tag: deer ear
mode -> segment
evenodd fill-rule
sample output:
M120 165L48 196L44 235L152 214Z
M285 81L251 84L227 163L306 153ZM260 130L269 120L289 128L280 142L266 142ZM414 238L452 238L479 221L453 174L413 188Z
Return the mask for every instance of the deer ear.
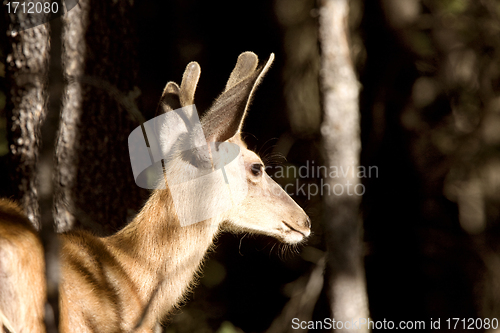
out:
M246 52L239 56L238 61L226 85L226 88L201 120L203 131L208 142L223 142L239 134L249 105L256 88L270 67L274 59L274 54L271 54L267 62L261 68L255 69L259 59L254 53Z
M160 99L156 114L158 115L164 113L177 109L181 107L179 96L180 87L176 83L171 81L167 83Z
M181 106L186 106L194 104L194 97L198 81L200 76L201 70L199 64L196 62L192 62L187 65L185 70L180 88L180 96L179 94Z

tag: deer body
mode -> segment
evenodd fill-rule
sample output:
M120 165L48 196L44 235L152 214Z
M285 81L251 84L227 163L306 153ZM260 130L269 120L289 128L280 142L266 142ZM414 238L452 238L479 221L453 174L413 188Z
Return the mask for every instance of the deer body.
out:
M41 332L43 321L43 307L45 299L45 270L42 245L34 228L18 206L8 201L0 200L0 332L4 332L3 328L7 328L13 331L13 327L18 328L23 327L25 332Z
M240 136L240 130L253 92L272 61L272 56L265 66L257 69L257 57L251 52L241 54L224 91L200 122L208 142L230 142L239 145L249 191L244 200L236 206L209 219L182 227L175 210L171 193L168 188L154 190L146 204L132 222L116 234L100 238L82 230L61 235L60 332L152 332L155 326L182 301L194 280L213 241L221 231L258 233L268 235L290 244L299 243L310 234L310 222L304 211L263 171L263 163L255 153L247 149ZM0 254L9 252L11 257L0 257L0 312L4 326L16 332L44 332L43 317L45 294L44 262L41 244L28 221L14 204L0 200ZM197 63L191 63L187 67L180 87L171 81L167 84L160 102L160 109L165 112L192 104L200 70ZM193 206L201 199L196 192L186 198ZM12 261L20 260L21 264L13 267ZM14 244L13 232L20 241Z
M76 326L79 332L85 332L86 327L110 327L101 331L108 332L133 332L135 327L139 324L147 306L148 310L141 326L150 329L182 300L214 239L219 231L218 227L208 220L185 227L180 226L169 217L174 215L166 204L171 200L167 191L157 191L152 196L140 214L125 228L115 235L104 238L96 238L85 232L63 235L62 258L63 279L61 297L61 324L64 332L74 331ZM84 283L92 286L92 293L81 287ZM95 314L90 318L81 315L82 312ZM151 216L164 223L152 223ZM68 306L69 301L80 303Z

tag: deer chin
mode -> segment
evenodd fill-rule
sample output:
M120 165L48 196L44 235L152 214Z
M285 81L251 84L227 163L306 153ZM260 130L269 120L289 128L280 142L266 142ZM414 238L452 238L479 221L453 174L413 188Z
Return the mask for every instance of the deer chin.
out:
M231 232L241 232L253 234L261 234L269 236L287 244L297 244L305 241L312 231L307 227L302 227L293 223L289 223L283 220L278 223L274 223L274 227L269 228L263 225L248 223L235 223L227 219L225 224L224 222L222 229Z
M291 244L295 244L299 243L303 241L310 235L310 229L300 228L299 226L295 226L285 221L281 221L281 225L279 229L278 228L279 235L278 239L285 243Z

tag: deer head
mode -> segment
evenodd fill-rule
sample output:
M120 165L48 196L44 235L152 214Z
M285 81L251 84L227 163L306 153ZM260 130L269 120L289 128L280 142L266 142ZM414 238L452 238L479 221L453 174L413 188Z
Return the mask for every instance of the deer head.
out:
M229 169L227 172L232 181L231 190L234 195L234 185L238 189L245 189L244 197L211 221L225 231L258 233L268 235L290 244L297 243L305 239L310 233L310 220L302 209L265 171L264 164L257 154L248 149L241 136L241 130L254 92L273 61L273 53L265 64L258 68L258 57L253 52L245 52L240 55L223 92L201 119L201 129L208 145L191 150L187 156L181 156L182 163L170 163L164 167L169 170L176 169L188 175L195 166L206 165L207 169L214 168L214 163L208 163L208 156L217 156L215 150L230 148L219 143L230 143L238 146L237 153L241 161L240 165L243 175L237 175L238 169ZM168 112L193 105L195 92L201 71L198 63L192 62L187 65L180 87L174 82L170 82L166 85L159 104L159 112ZM201 185L200 194L212 191L210 185ZM191 206L202 202L190 196ZM166 141L161 136L168 131L160 129L160 141ZM193 140L192 135L177 141ZM211 206L218 205L214 201Z

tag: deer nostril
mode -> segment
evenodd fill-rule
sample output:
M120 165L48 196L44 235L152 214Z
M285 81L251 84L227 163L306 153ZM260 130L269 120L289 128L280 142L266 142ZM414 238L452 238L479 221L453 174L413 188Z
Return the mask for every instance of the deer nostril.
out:
M309 217L307 217L306 220L306 225L310 230L311 226L311 221Z

